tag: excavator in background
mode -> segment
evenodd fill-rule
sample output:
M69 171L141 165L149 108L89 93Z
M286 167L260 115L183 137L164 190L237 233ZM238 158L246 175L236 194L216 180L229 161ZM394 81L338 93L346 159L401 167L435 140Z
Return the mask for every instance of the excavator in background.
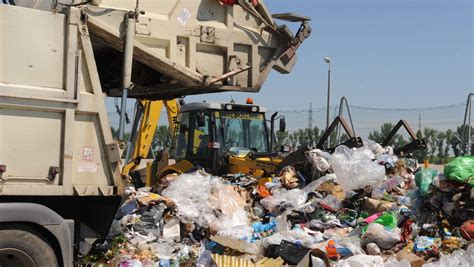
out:
M140 101L137 110L134 121L134 127L138 131L132 131L129 144L129 149L132 153L127 152L126 164L122 170L122 176L133 176L135 181L139 175L133 172L139 165L142 159L147 157L149 153L162 108L165 106L168 117L169 126L172 139L172 145L169 155L166 150L157 161L156 167L151 171L147 171L146 185L150 186L155 180L172 173L182 173L197 167L216 175L222 175L232 173L244 173L259 177L275 173L283 158L278 152L274 151L275 137L275 122L278 114L274 113L268 121L266 117L266 108L254 104L252 99L248 98L245 104L227 103L200 102L180 104L176 100L162 101ZM279 131L285 131L286 123L284 117L280 115ZM169 156L176 162L168 165Z

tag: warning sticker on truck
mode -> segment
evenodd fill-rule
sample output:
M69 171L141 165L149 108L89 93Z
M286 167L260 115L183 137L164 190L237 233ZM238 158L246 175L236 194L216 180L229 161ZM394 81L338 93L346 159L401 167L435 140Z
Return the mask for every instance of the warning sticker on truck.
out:
M89 162L79 162L78 164L77 171L80 173L97 173L97 164Z
M90 161L94 160L93 159L93 148L91 147L83 147L83 160Z

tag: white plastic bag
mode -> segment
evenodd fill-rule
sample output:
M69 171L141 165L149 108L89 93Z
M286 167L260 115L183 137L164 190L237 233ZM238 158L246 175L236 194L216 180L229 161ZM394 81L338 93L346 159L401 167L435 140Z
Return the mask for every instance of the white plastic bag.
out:
M467 267L474 266L474 244L470 244L467 250L460 249L455 251L451 254L445 255L441 255L441 256L438 262L428 263L423 265L423 267L441 267L445 266L456 267Z
M203 227L210 227L217 231L228 228L248 224L248 218L245 209L245 201L229 186L223 184L220 180L208 175L204 175L198 171L194 173L180 175L163 191L163 195L172 199L176 204L178 208L177 216L183 223L196 223Z
M373 161L374 155L370 148L364 147L352 150L345 146L338 146L329 161L336 176L337 181L345 191L361 189L369 185L373 187L381 187L385 176L385 168Z
M400 235L401 232L399 228L395 228L390 230L386 229L383 225L376 223L371 223L368 227L366 232L362 235L361 240L361 246L364 247L370 243L374 243L378 245L381 249L386 250L391 248L402 241Z
M322 172L324 172L330 169L331 166L330 165L327 160L323 157L322 156L322 151L318 149L314 149L309 151L308 151L306 155L307 155L307 159L311 164L312 166Z
M231 228L220 230L217 234L217 236L222 236L229 237L240 240L248 240L252 237L253 233L253 231L252 227L246 225L242 225L240 226L236 226Z
M268 237L263 238L262 242L264 249L271 245L278 245L284 240L292 242L297 240L301 242L302 245L309 248L313 248L324 239L319 235L311 236L302 229L296 228L286 232L279 232L272 235Z
M260 201L261 205L268 210L273 210L277 207L284 206L286 209L291 210L297 209L306 203L308 193L312 192L321 184L330 179L330 176L326 176L314 181L307 185L302 189L295 189L287 190L283 188L277 188L272 191L272 195L265 198Z
M410 262L406 259L401 259L403 260L398 261L396 257L390 257L385 263L384 267L411 267L411 266Z
M338 267L379 267L384 266L383 258L380 256L375 256L360 254L358 254L350 257L344 260L339 261L335 266Z
M207 228L210 218L206 218L206 215L213 214L208 201L210 195L211 187L210 176L206 176L198 172L190 174L184 174L180 175L170 184L168 188L163 191L163 195L172 199L176 204L178 208L178 216L181 221L187 223L196 223Z

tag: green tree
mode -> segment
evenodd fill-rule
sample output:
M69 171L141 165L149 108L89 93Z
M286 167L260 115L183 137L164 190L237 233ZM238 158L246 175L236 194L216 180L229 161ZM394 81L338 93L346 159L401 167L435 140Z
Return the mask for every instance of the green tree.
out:
M435 129L429 128L428 127L423 129L423 133L425 141L427 145L427 149L430 162L431 161L433 161L433 157L435 156L437 148L437 133L438 133Z
M291 132L288 136L288 140L290 145L292 148L292 149L296 149L298 144L298 138L296 132L292 133Z
M284 132L277 131L276 134L276 146L278 150L280 147L289 145L291 142L290 140L288 131L282 131Z
M458 127L457 128L455 135L456 140L459 151L458 155L463 154L474 154L474 144L472 141L470 149L468 146L469 134L469 126L467 125L462 125ZM474 133L474 129L472 126L471 129L471 134ZM464 139L463 136L463 132L464 134ZM463 142L460 141L462 140Z
M385 123L380 127L380 131L376 130L372 132L369 133L368 138L369 139L376 142L381 144L386 138L390 132L394 127L395 126L391 123ZM391 146L395 144L400 137L402 135L398 134L395 134L392 139L392 140L387 144Z
M298 143L299 146L308 146L309 141L307 133L308 132L303 129L299 129L296 131Z
M441 131L439 131L436 137L438 153L437 154L439 162L438 163L440 164L445 162L444 153L444 145L446 137L446 133Z
M304 130L307 141L307 146L311 147L315 146L315 142L316 142L314 130L311 128L308 128L304 129Z
M112 136L114 140L118 140L119 138L119 129L115 129L112 125L111 128L111 130ZM124 134L124 141L129 141L130 135L130 133L126 132Z
M461 154L460 143L460 135L458 135L458 131L454 132L452 132L452 134L450 138L448 139L447 140L452 149L454 154L456 157L460 155ZM459 131L459 128L458 129Z
M394 145L394 146L398 148L402 147L408 143L408 141L406 141L402 135L399 135L397 139L395 140Z
M443 157L445 162L446 162L449 155L450 148L450 144L453 137L454 139L454 132L450 129L448 129L445 133L445 139L446 145L444 149Z
M308 145L311 147L316 147L324 131L319 129L316 125L315 127L306 129L308 138Z
M150 153L156 154L158 151L165 150L169 150L171 147L172 139L170 133L169 127L167 126L158 126L155 133L152 143L150 151Z
M330 147L334 147L338 145L338 144L343 142L349 139L348 135L345 132L341 133L340 132L340 137L338 141L336 130L330 134ZM322 135L324 132L321 133L321 134Z

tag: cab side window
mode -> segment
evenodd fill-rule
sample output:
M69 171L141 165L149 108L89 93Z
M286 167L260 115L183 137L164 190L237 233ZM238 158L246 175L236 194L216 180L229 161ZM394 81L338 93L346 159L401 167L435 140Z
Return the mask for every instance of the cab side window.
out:
M173 156L177 159L181 159L186 157L187 148L189 133L189 113L181 113L180 115L179 122L180 120L179 129L177 135L176 144L176 148Z
M209 143L211 140L210 131L209 133L210 123L210 117L208 113L201 112L197 112L193 114L192 122L193 124L192 130L194 130L194 140L190 140L193 142L192 149L192 154L197 157L211 157L211 150L209 147Z

